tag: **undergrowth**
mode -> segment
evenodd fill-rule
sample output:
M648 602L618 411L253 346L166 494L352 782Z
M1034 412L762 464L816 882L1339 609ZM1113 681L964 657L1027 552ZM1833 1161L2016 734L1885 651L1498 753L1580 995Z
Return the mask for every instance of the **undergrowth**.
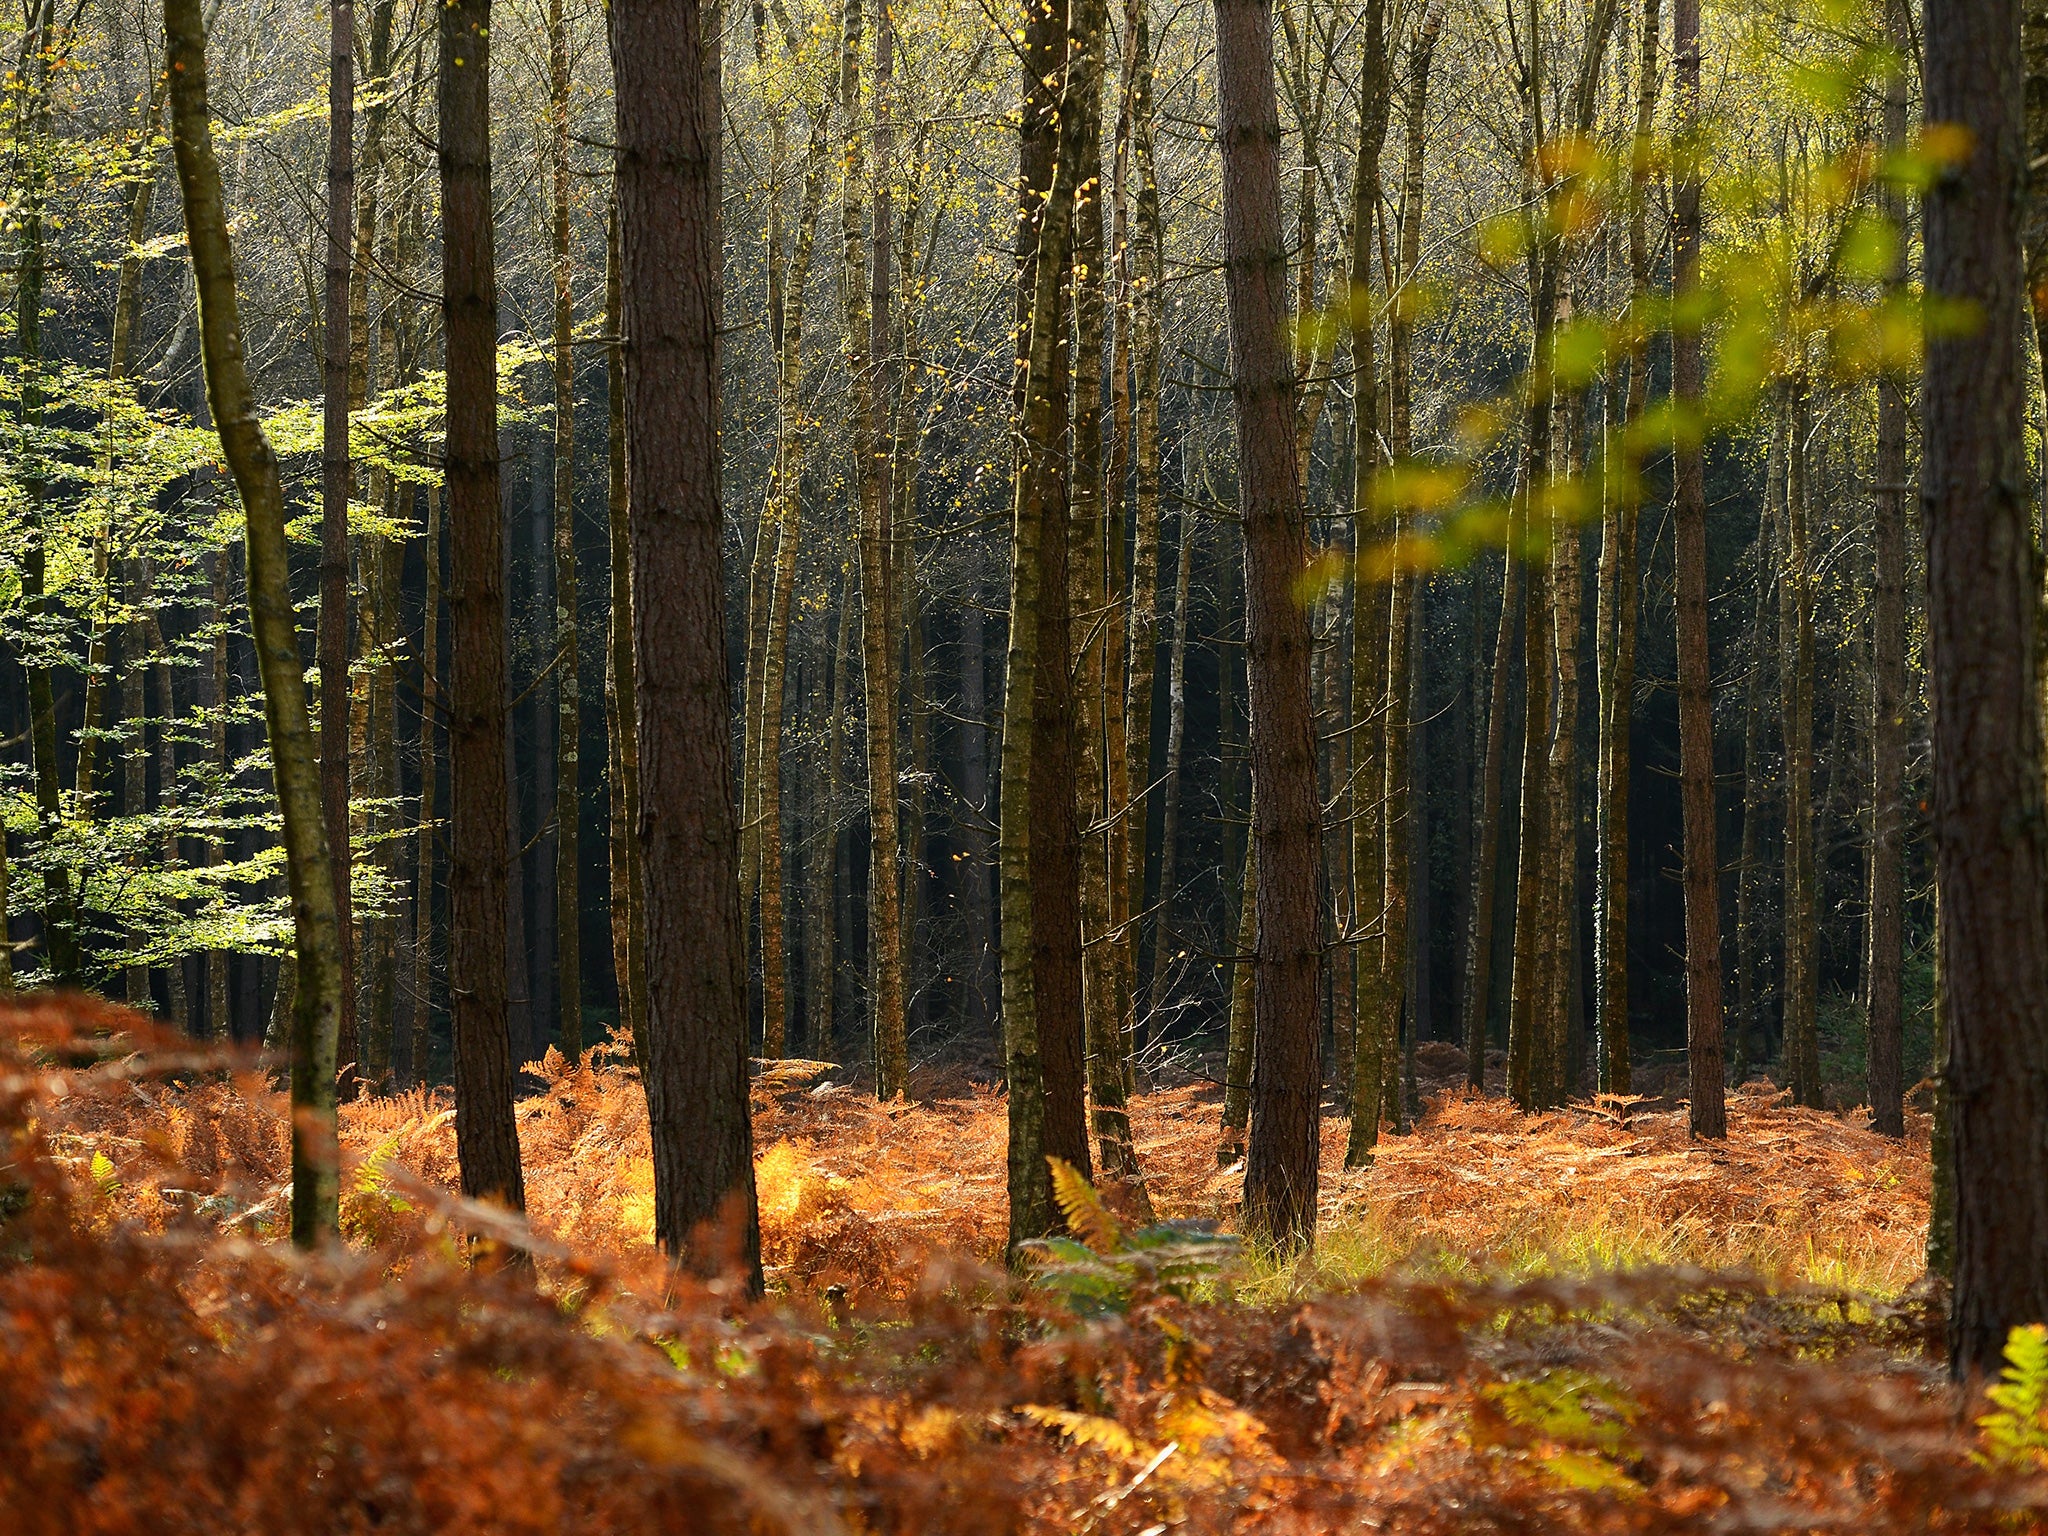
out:
M824 1064L777 1067L759 1087L764 1238L779 1288L765 1303L675 1277L645 1244L644 1106L619 1065L550 1063L520 1112L533 1226L454 1199L447 1105L427 1095L348 1107L347 1248L308 1259L273 1239L282 1219L280 1108L263 1076L104 1005L42 1000L0 1020L0 1522L10 1532L588 1531L1163 1532L2029 1531L2047 1509L2048 1343L2024 1334L1988 1404L1957 1398L1935 1354L1931 1298L1898 1290L1926 1197L1909 1148L1888 1151L1849 1125L1754 1098L1736 1101L1729 1148L1696 1156L1660 1121L1582 1112L1519 1121L1490 1102L1446 1097L1417 1135L1385 1142L1369 1174L1328 1173L1322 1257L1287 1269L1233 1257L1225 1232L1239 1174L1217 1169L1199 1094L1152 1095L1134 1117L1163 1224L1136 1225L1075 1175L1059 1181L1072 1234L1022 1283L986 1263L1001 1241L1000 1100L969 1088L922 1105L881 1107L830 1085ZM1661 1220L1681 1233L1657 1258L1738 1262L1764 1278L1692 1268L1570 1276L1573 1213L1609 1231L1577 1254L1634 1258ZM1860 1292L1797 1286L1806 1240L1875 1283Z

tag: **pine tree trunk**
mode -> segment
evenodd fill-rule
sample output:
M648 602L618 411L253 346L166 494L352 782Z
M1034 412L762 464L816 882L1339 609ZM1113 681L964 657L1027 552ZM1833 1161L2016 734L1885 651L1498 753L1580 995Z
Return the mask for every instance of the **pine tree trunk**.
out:
M804 413L802 347L805 303L822 204L829 143L829 101L813 106L813 125L806 157L802 201L780 314L776 458L772 469L778 534L765 648L759 726L759 893L763 980L763 1051L770 1058L782 1056L788 1045L788 1003L785 941L781 763L785 682L801 529L800 493L805 434L810 424Z
M1733 1083L1744 1082L1751 1064L1750 1049L1761 1037L1762 1005L1758 908L1762 885L1761 848L1765 810L1767 772L1764 756L1764 696L1767 677L1776 669L1765 667L1766 637L1775 638L1775 627L1767 625L1770 600L1775 589L1776 525L1782 515L1776 502L1783 488L1783 419L1774 403L1766 461L1764 502L1754 545L1757 558L1756 606L1750 631L1751 665L1745 696L1743 818L1738 866L1735 924L1736 994L1731 1069Z
M608 524L610 611L607 650L607 726L610 775L610 911L614 966L621 1022L627 1029L636 1066L645 1074L647 1011L646 932L638 823L640 808L637 692L633 646L633 599L629 505L626 474L626 415L619 221L616 196L608 216L605 291L608 387Z
M53 0L42 0L27 7L19 86L25 94L19 137L29 144L24 181L12 217L17 229L16 308L20 385L18 412L25 435L40 424L43 406L41 314L45 290L44 202L47 158L40 141L48 130L50 65L65 51L58 39ZM58 763L57 709L50 666L31 657L25 665L39 846L48 852L61 827L63 812ZM81 965L70 869L60 856L47 859L42 879L44 940L50 981L57 986L76 985ZM43 513L48 481L41 466L31 460L21 478L28 534L19 577L23 615L32 625L46 615L47 537Z
M323 367L319 612L317 647L322 795L340 928L342 978L342 1038L353 1046L357 1037L354 918L352 913L348 749L350 704L348 615L349 549L348 508L352 477L349 438L351 335L350 312L354 202L353 127L353 0L334 0L330 7L325 288L322 319Z
M1477 851L1471 874L1473 893L1466 959L1464 1033L1468 1062L1468 1085L1475 1090L1484 1088L1484 1064L1491 999L1492 963L1495 941L1493 920L1499 880L1501 826L1505 796L1503 782L1515 633L1520 602L1521 562L1512 550L1504 556L1500 616L1494 650L1479 797Z
M292 1226L294 1242L310 1248L338 1234L338 1171L333 1082L341 1015L339 936L311 727L289 587L283 496L278 466L261 429L246 368L219 167L213 150L202 20L198 0L165 0L165 28L171 88L174 146L199 306L201 340L209 407L246 513L250 614L265 693L266 721L280 806L295 927L297 967L292 1024Z
M1599 653L1598 879L1599 895L1596 942L1596 1025L1599 1043L1598 1085L1601 1092L1624 1095L1632 1091L1629 1026L1629 804L1631 792L1631 734L1638 598L1638 524L1640 496L1628 474L1604 518L1597 618ZM1642 0L1635 105L1637 142L1651 141L1659 86L1660 0ZM1647 220L1649 166L1640 160L1631 167L1628 213L1628 251L1632 294L1648 295L1652 276ZM1648 400L1650 367L1647 341L1631 348L1623 418L1624 433L1640 419Z
M1886 376L1877 380L1877 433L1873 511L1871 840L1868 868L1866 986L1867 1091L1875 1131L1894 1138L1904 1136L1903 1014L1900 984L1904 950L1905 726L1908 692L1905 662L1908 513L1907 406L1902 381ZM1902 153L1908 136L1908 83L1902 66L1886 82L1882 124L1886 145ZM1911 46L1911 22L1903 0L1887 0L1886 28L1901 44ZM1904 241L1908 215L1904 194L1886 184L1883 212ZM2048 49L2048 15L2029 7L2028 19L2042 18L2022 35L2035 36ZM1906 274L1901 260L1888 277L1888 293L1903 296ZM2048 77L2036 85L2030 72L2029 88L2048 116ZM2030 266L2037 241L2028 245Z
M421 642L421 711L419 733L420 789L415 838L415 865L413 922L413 970L409 1078L416 1083L432 1082L430 1031L435 949L434 858L440 754L437 735L445 717L446 701L439 664L439 633L442 607L440 486L431 482L425 487L426 507L424 542L425 585Z
M1149 1032L1156 1033L1161 1026L1170 995L1175 954L1174 903L1177 892L1177 859L1181 795L1182 753L1186 727L1186 681L1194 532L1190 515L1184 508L1177 516L1177 558L1168 690L1169 701L1168 732L1162 781L1163 803L1158 896L1154 921L1149 995L1146 1012Z
M572 348L574 318L570 207L569 93L571 85L564 0L549 0L548 34L553 280L554 487L552 500L555 589L557 735L555 803L556 973L560 996L559 1027L562 1054L573 1063L583 1051L580 870L580 708L578 567L575 537L575 369Z
M1780 693L1784 775L1784 1056L1794 1103L1817 1108L1821 1104L1817 1032L1816 907L1813 816L1813 678L1814 656L1806 474L1808 422L1806 380L1795 377L1788 390L1788 431L1780 591Z
M1069 611L1083 620L1078 634L1071 633L1082 949L1088 1080L1101 1174L1145 1200L1132 1145L1124 1081L1125 1027L1120 981L1122 942L1112 927L1109 887L1112 871L1110 821L1116 807L1109 795L1105 735L1110 699L1107 627L1096 619L1107 607L1108 542L1101 454L1105 316L1101 125L1104 8L1100 0L1076 0L1071 17L1076 35L1062 111L1076 114L1072 298L1075 312L1072 450L1067 585Z
M1224 259L1245 550L1246 641L1256 808L1253 841L1259 868L1257 955L1254 989L1253 1099L1247 1149L1243 1220L1248 1231L1283 1246L1314 1242L1323 1059L1319 1014L1322 960L1318 882L1318 802L1306 614L1294 595L1307 563L1305 514L1294 454L1294 378L1284 334L1286 265L1280 226L1279 140L1269 0L1216 0L1219 132L1223 153Z
M490 0L458 0L440 10L438 94L443 253L442 300L447 373L446 482L450 545L448 592L451 619L449 885L449 980L454 1048L457 1146L463 1194L524 1209L524 1188L513 1108L515 1064L509 1036L506 915L509 904L506 661L506 613L496 385L497 304L491 192L489 61Z
M1680 740L1690 1129L1695 1137L1718 1138L1726 1135L1718 862L1716 849L1712 680L1708 630L1706 516L1703 452L1697 439L1681 440L1674 452L1674 550ZM1701 167L1688 147L1673 166L1673 303L1688 303L1698 284L1701 231ZM1674 0L1674 142L1686 146L1699 121L1700 71L1699 0ZM1703 382L1702 342L1698 328L1681 328L1673 334L1672 393L1677 410L1698 410Z
M1061 1157L1086 1173L1090 1163L1083 1088L1084 1074L1070 688L1067 673L1067 489L1063 474L1068 391L1064 289L1071 257L1081 112L1066 110L1071 69L1056 98L1050 88L1062 62L1090 48L1086 37L1071 35L1063 17L1034 10L1025 30L1026 100L1020 135L1020 180L1024 202L1020 224L1018 448L1000 792L1003 1023L1010 1110L1008 1166L1011 1250L1057 1225L1044 1158Z
M702 1274L734 1268L754 1294L762 1284L749 1105L745 954L742 948L728 701L719 444L720 83L715 8L705 15L695 0L615 0L609 20L617 105L617 161L635 659L643 782L637 828L646 906L648 1012L646 1076L654 1156L657 1242ZM715 1242L705 1226L726 1224Z

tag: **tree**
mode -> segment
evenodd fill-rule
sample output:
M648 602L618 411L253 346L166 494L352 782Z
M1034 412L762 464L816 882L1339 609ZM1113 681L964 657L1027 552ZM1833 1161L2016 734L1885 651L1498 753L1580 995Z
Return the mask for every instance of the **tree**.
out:
M1239 451L1239 497L1245 549L1245 592L1258 880L1252 1100L1243 1212L1248 1229L1283 1246L1314 1241L1322 1056L1318 1001L1321 988L1319 815L1309 670L1309 624L1294 590L1307 562L1305 514L1296 467L1293 364L1285 339L1286 265L1280 225L1278 152L1280 136L1274 81L1271 0L1216 0L1219 136L1223 154L1223 213L1232 388Z
M1697 1137L1718 1138L1726 1135L1718 866L1716 848L1711 664L1708 650L1706 509L1700 402L1703 379L1702 343L1698 322L1680 319L1673 332L1673 391L1677 439L1674 445L1674 532L1678 657L1688 1062L1691 1132ZM1695 138L1699 118L1700 54L1698 0L1674 0L1675 87L1673 198L1673 307L1683 309L1698 288L1701 227L1701 148Z
M198 0L165 0L165 28L172 103L173 144L195 282L208 403L245 511L250 616L265 696L265 715L283 824L294 923L297 981L291 1027L292 1229L294 1243L311 1248L338 1235L339 1151L335 1125L334 1076L342 1015L339 929L303 669L290 597L281 476L261 425L249 379L226 211L212 138L204 28Z
M641 795L636 832L642 848L648 978L646 1076L655 1170L655 1234L662 1247L701 1273L715 1273L729 1256L750 1291L762 1287L747 1075L748 1035L728 698L718 422L720 71L697 0L615 0L609 24L616 99L622 341ZM718 1221L730 1222L730 1255L709 1239Z
M454 1039L457 1143L463 1194L524 1209L524 1188L513 1108L514 1082L508 1028L505 914L508 903L505 629L496 376L498 327L491 176L490 0L459 0L440 9L438 97L443 247L442 302L447 374L445 474L450 542L448 597L451 618L449 888L449 980Z
M323 389L320 538L321 542L317 660L320 672L319 733L322 797L339 927L343 1040L356 1045L355 939L352 914L349 789L349 503L353 484L349 440L352 246L355 193L353 133L354 71L354 14L352 0L333 0L330 10L324 290L322 314Z
M1996 1372L2011 1328L2048 1319L2048 806L2044 806L2042 712L2035 667L2041 618L2024 449L2022 194L2026 184L2019 6L2012 0L1932 0L1925 22L1926 116L1956 152L1924 198L1926 288L1946 306L1964 306L1969 323L1928 336L1924 385L1922 496L1927 542L1929 652L1934 751L1933 802L1954 1194L1954 1289L1949 1332L1952 1371L1960 1378Z

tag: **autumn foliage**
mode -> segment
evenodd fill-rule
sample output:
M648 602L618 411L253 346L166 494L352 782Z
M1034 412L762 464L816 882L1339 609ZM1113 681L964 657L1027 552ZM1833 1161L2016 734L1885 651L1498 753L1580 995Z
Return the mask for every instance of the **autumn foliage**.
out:
M102 1004L40 1002L7 1015L0 1048L0 1528L11 1532L580 1531L1544 1531L2027 1530L2048 1506L2048 1344L1992 1406L1947 1388L1930 1296L1905 1285L1925 1210L1924 1154L1758 1094L1736 1099L1728 1148L1699 1154L1659 1115L1585 1110L1521 1121L1492 1101L1445 1096L1416 1135L1386 1143L1373 1171L1328 1181L1322 1266L1286 1272L1254 1257L1191 1287L1149 1269L1109 1211L1074 1223L1127 1288L1090 1309L989 1267L1002 1231L999 1098L964 1084L913 1106L878 1107L819 1065L778 1067L758 1085L762 1210L773 1291L765 1304L674 1278L650 1250L643 1102L621 1063L549 1064L519 1113L534 1226L456 1201L446 1102L425 1095L354 1104L345 1113L347 1250L306 1259L281 1242L282 1107L263 1075ZM1237 1173L1215 1167L1212 1107L1190 1088L1139 1105L1139 1140L1162 1215L1229 1216ZM1639 1257L1661 1231L1667 1260L1743 1262L1769 1279L1684 1267L1597 1275L1591 1259ZM1792 1284L1832 1255L1863 1290ZM1605 1235L1578 1256L1558 1240L1576 1229Z

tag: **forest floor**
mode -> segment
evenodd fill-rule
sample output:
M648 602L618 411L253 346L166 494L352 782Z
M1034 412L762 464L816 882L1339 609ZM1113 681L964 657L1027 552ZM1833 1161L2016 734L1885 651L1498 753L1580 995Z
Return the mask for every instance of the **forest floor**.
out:
M654 1255L644 1099L626 1068L544 1062L518 1112L532 1229L456 1201L452 1106L426 1092L348 1104L343 1117L345 1251L309 1260L280 1242L287 1173L283 1102L262 1073L209 1056L110 1007L42 1004L0 1030L0 1495L0 1528L23 1531L664 1530L1033 1531L2026 1530L2048 1523L2048 1341L1994 1403L1946 1385L1937 1292L1919 1280L1928 1196L1925 1118L1902 1145L1756 1085L1732 1098L1726 1145L1691 1144L1681 1110L1609 1104L1528 1117L1457 1087L1447 1047L1424 1059L1425 1114L1356 1173L1342 1169L1343 1123L1326 1121L1321 1242L1312 1260L1220 1259L1198 1239L1138 1232L1128 1191L1077 1215L1087 1241L1031 1286L1002 1274L1004 1100L956 1073L927 1077L918 1102L880 1106L827 1063L778 1063L756 1080L756 1149L767 1301L675 1278ZM1218 1166L1214 1090L1192 1084L1139 1096L1133 1126L1156 1215L1231 1222L1242 1169Z

